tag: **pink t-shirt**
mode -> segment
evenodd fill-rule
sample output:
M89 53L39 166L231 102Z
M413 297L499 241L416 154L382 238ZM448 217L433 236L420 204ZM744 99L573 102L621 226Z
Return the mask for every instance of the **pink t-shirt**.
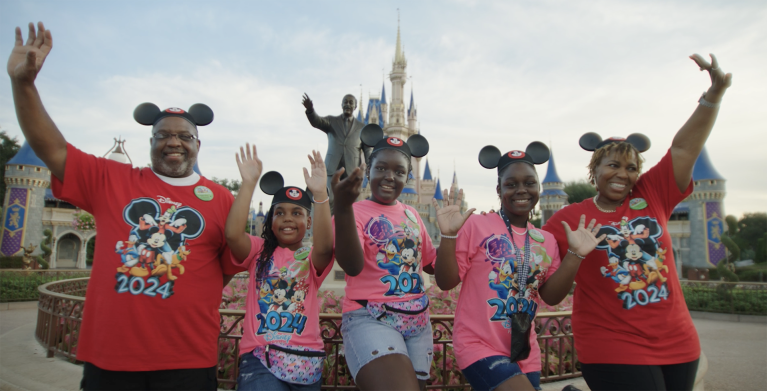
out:
M436 258L436 252L429 235L417 211L413 208L398 201L395 205L382 205L367 199L353 204L358 235L364 254L364 266L362 272L354 277L346 276L346 283L343 312L347 312L362 308L355 300L399 302L421 297L424 293L422 274L423 266L432 264Z
M497 213L485 215L472 215L459 231L456 246L456 256L460 278L463 283L457 305L454 326L454 342L455 354L459 367L464 369L480 359L495 355L510 356L511 331L506 312L508 299L517 294L517 258L505 223ZM530 223L527 229L537 231L540 235L531 234L530 245L530 271L524 297L516 299L518 307L534 317L538 309L538 290L560 265L559 249L552 234L534 228ZM537 336L533 330L530 337L531 352L528 358L519 362L521 370L526 373L541 371L541 359ZM513 239L520 251L524 252L524 236L514 235ZM542 242L536 241L536 237L543 238Z
M324 346L320 333L319 322L319 314L318 289L332 268L331 262L319 276L311 261L311 247L302 247L294 252L287 248L277 247L271 259L266 279L259 284L256 282L257 260L263 248L264 239L250 235L251 250L247 258L241 264L232 255L232 260L236 265L248 268L250 284L246 301L246 311L240 348L241 355L251 352L256 347L270 344L299 346L321 351Z

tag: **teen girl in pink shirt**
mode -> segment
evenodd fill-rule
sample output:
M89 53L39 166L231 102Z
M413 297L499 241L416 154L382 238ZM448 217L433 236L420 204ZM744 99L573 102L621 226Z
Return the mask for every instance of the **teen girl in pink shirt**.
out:
M326 185L326 172L322 156L315 150L310 158L312 175L304 168L304 175L309 192L293 186L284 187L282 176L276 172L266 173L261 180L261 190L274 196L264 224L264 230L261 238L249 235L244 230L254 189L262 171L261 161L257 157L255 146L246 146L237 157L237 161L242 178L242 185L228 216L225 232L234 263L248 268L250 283L247 297L242 339L240 344L241 358L238 390L266 389L271 390L319 390L325 354L319 327L319 304L317 300L318 288L331 269L333 237ZM313 202L319 204L314 213L314 247L305 247L302 243L306 230L313 223L310 214Z
M463 282L456 310L453 336L456 361L474 390L525 390L540 389L541 359L533 322L538 309L539 296L550 306L559 303L569 291L569 286L556 282L575 273L582 258L593 250L598 242L594 235L601 228L592 221L587 228L583 216L575 233L566 227L569 248L562 262L555 239L551 234L534 228L528 219L539 198L539 181L534 165L546 162L550 152L543 143L533 142L523 151L511 151L502 155L496 147L486 146L480 153L480 164L487 168L498 168L498 181L496 191L501 201L500 212L483 215L471 215L471 211L461 214L457 202L462 196L445 192L442 209L434 199L442 239L435 269L436 282L441 289L448 290Z
M383 131L376 125L368 125L361 132L362 143L372 148L367 171L364 165L356 169L344 180L333 179L336 259L347 275L342 330L346 361L357 385L363 390L378 389L415 390L423 387L428 378L432 359L433 341L431 326L428 314L428 298L424 293L421 271L432 269L436 251L417 211L413 208L396 201L407 181L411 168L411 157L422 157L429 151L426 139L419 135L412 136L405 142L397 137L383 137ZM369 199L354 203L360 193L363 175L368 176L372 195Z

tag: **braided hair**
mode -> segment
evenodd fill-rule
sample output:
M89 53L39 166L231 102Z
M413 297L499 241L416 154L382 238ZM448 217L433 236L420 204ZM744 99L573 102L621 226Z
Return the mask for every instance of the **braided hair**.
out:
M278 245L278 241L276 236L272 230L273 215L274 211L274 206L271 206L267 213L267 216L264 222L261 236L264 240L263 248L257 259L256 278L257 281L261 281L267 278L269 270L268 270L270 261Z

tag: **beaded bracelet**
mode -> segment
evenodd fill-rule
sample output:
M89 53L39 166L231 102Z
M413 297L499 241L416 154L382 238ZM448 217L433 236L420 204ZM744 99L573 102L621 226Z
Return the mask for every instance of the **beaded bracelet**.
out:
M440 235L442 238L451 239L456 239L457 237L457 235L453 236L443 235L445 234L440 233Z
M566 250L571 254L582 260L585 259L585 256L583 256L579 255L570 249Z
M323 204L328 202L329 201L329 197L325 200L321 202L317 202L312 195L312 201L316 204Z

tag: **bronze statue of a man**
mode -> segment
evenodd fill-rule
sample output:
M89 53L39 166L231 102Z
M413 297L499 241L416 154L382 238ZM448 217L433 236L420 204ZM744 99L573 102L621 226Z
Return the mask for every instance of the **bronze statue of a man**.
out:
M363 149L360 138L360 133L365 124L355 119L353 113L357 105L356 97L348 93L342 100L342 114L338 116L329 116L321 117L314 111L313 102L305 93L302 102L306 109L305 113L311 125L327 134L328 140L328 147L325 157L325 163L328 175L327 180L328 193L332 207L333 195L330 183L333 175L341 167L346 168L342 178L346 177L351 171L360 166L362 157L366 159L370 151Z

